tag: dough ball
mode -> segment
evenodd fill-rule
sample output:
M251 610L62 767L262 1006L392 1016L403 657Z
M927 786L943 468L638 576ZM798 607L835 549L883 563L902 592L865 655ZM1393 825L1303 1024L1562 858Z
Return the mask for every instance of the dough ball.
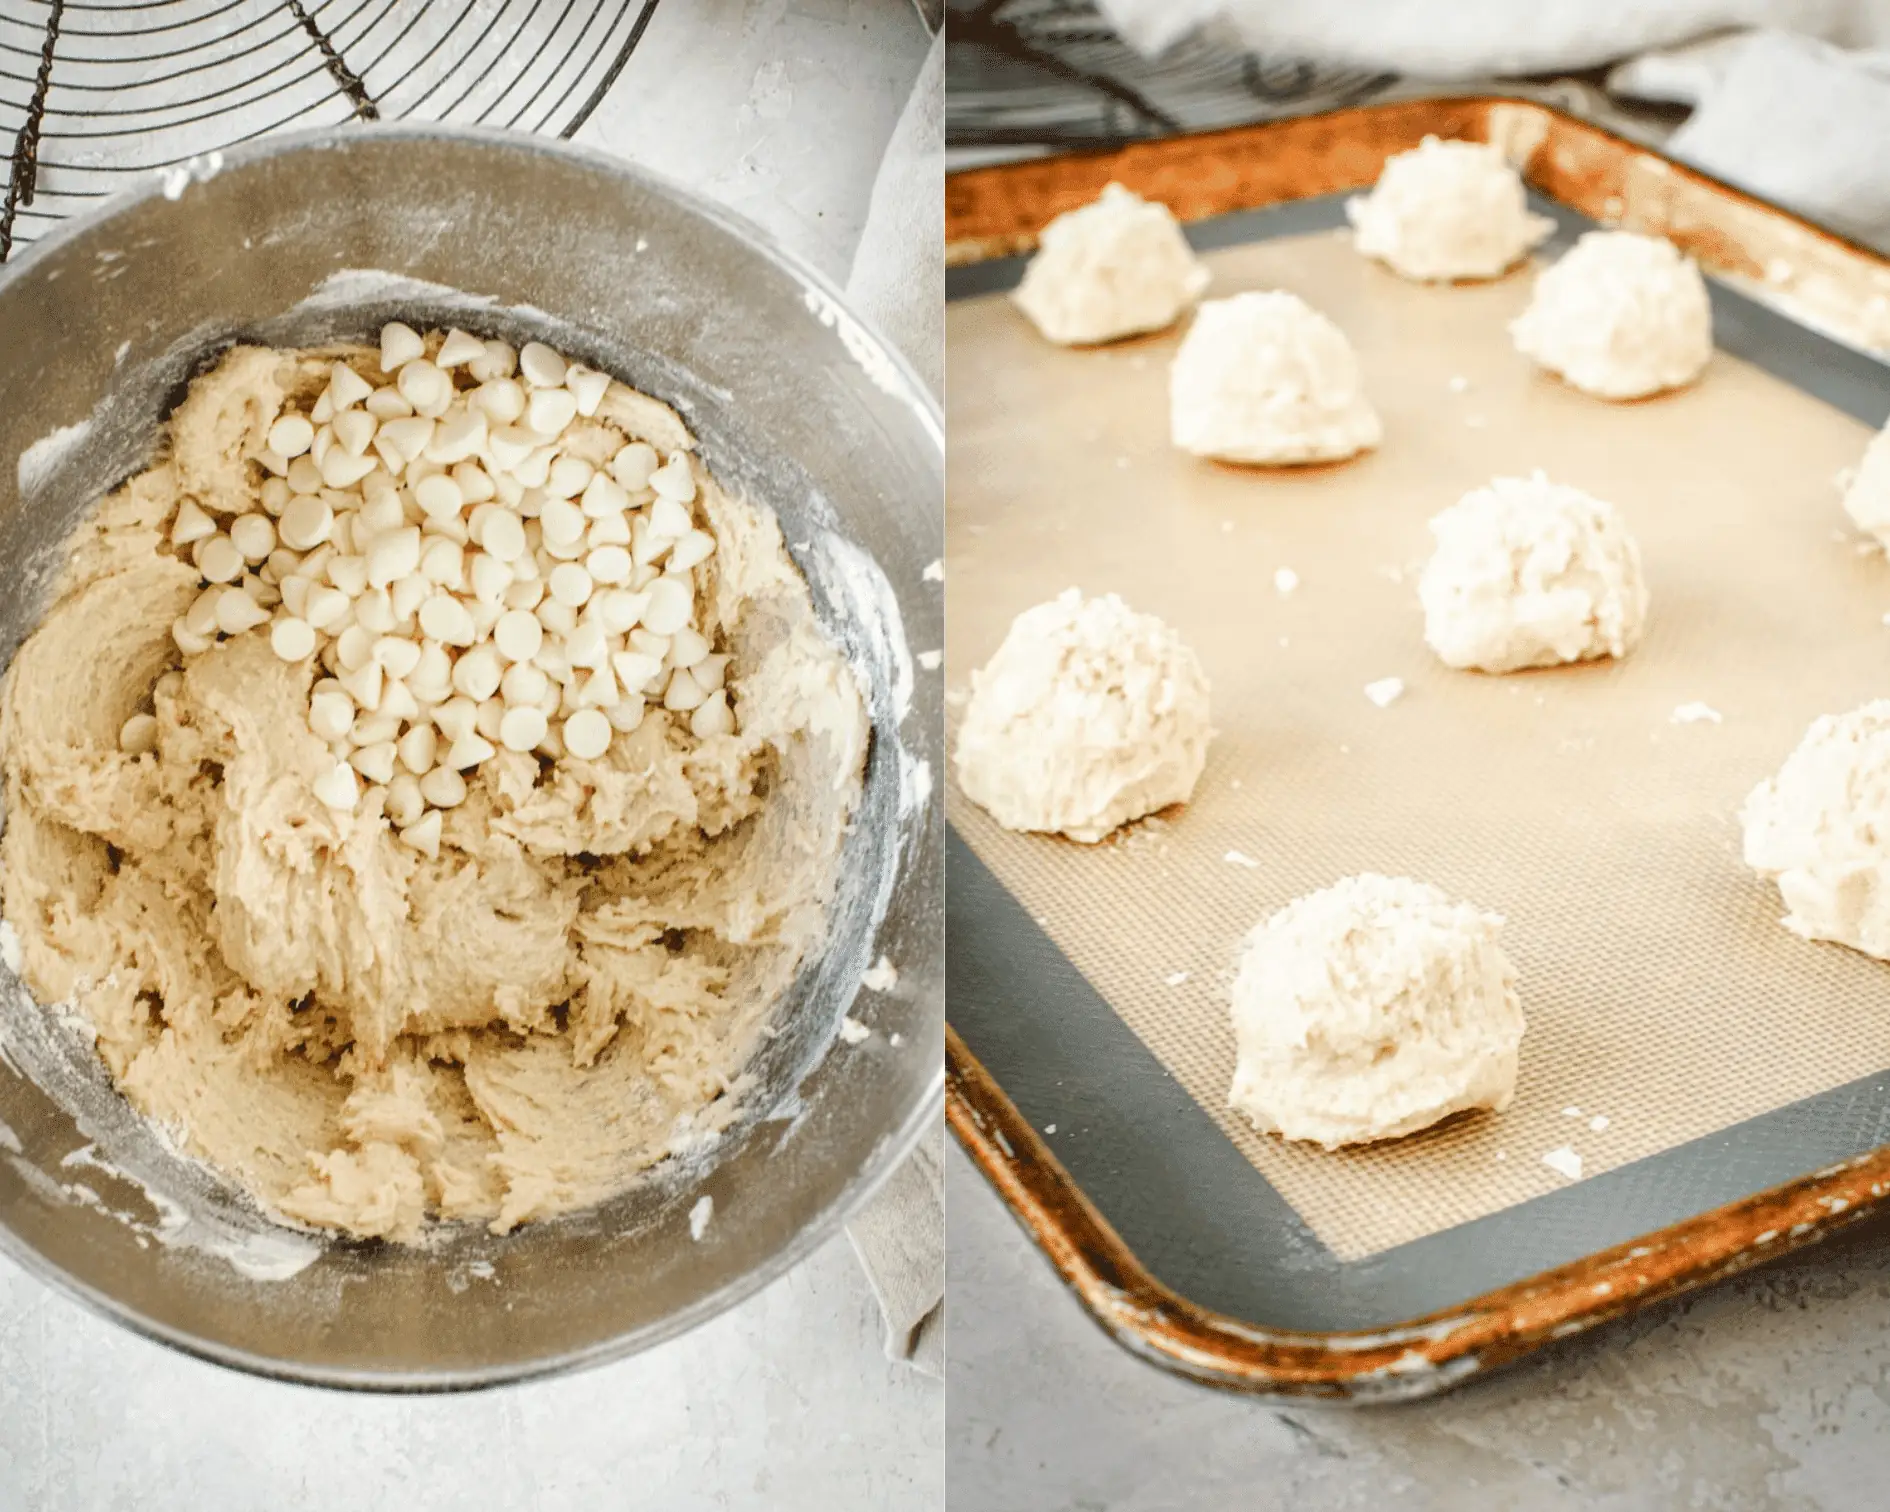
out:
M1776 775L1758 785L1748 798L1742 814L1745 862L1776 884L1786 909L1784 926L1806 938L1838 942L1879 958L1890 959L1890 700L1877 700L1844 714L1818 718Z
M955 752L961 789L1008 830L1058 832L1081 842L1096 843L1119 826L1190 797L1204 764L1209 738L1209 684L1195 655L1163 620L1131 611L1115 594L1088 600L1074 588L1019 615L992 660L971 676L971 693Z
M1171 370L1171 428L1174 445L1195 455L1242 463L1276 465L1340 460L1379 444L1381 423L1362 391L1358 360L1345 335L1329 320L1290 292L1249 292L1202 304Z
M1706 287L1696 265L1664 239L1625 232L1596 232L1585 233L1572 250L1539 277L1531 303L1510 326L1518 350L1579 389L1609 400L1635 399L1686 384L1700 375L1712 352L1711 316Z
M1408 1135L1468 1108L1505 1109L1512 1100L1525 1025L1511 964L1497 942L1502 917L1448 899L1438 888L1407 879L1364 873L1298 899L1261 924L1245 941L1234 986L1232 1013L1239 1053L1229 1101L1262 1131L1333 1147Z
M1419 148L1390 156L1372 193L1346 202L1358 252L1382 261L1403 277L1421 281L1490 279L1502 274L1544 240L1555 229L1553 220L1529 212L1522 179L1497 148L1483 143L1447 141L1427 136Z
M1145 201L1121 185L1112 182L1095 202L1055 218L1045 227L1014 299L1048 340L1065 345L1097 344L1168 327L1206 288L1211 274L1194 256L1176 220L1165 204Z
M1429 522L1438 545L1419 582L1426 641L1447 665L1496 673L1625 655L1642 637L1649 603L1638 548L1613 506L1537 474L1528 479L1499 478L1467 495Z
M1843 500L1844 510L1858 527L1875 537L1881 543L1890 546L1890 425L1871 439L1857 468L1845 485Z

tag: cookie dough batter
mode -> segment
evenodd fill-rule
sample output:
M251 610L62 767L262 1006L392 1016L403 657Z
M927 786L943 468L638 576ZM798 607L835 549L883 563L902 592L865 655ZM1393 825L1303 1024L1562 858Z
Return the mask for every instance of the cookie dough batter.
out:
M1204 766L1209 738L1208 681L1195 655L1163 620L1130 610L1115 594L1088 600L1072 589L1019 615L991 661L971 676L971 694L956 748L957 775L963 791L1007 829L1061 833L1080 842L1096 843L1121 825L1189 798Z
M1120 184L1110 183L1095 202L1057 217L1044 228L1014 300L1047 339L1062 345L1091 345L1167 328L1202 293L1211 278L1207 269L1195 258L1175 218L1163 203L1145 201Z
M1613 506L1537 474L1528 479L1499 478L1469 494L1429 522L1437 544L1418 585L1427 642L1448 666L1499 673L1627 654L1643 635L1649 601L1638 548Z
M1697 266L1663 238L1616 231L1591 231L1538 279L1530 305L1510 326L1517 350L1575 387L1608 400L1633 400L1692 382L1705 367L1712 353L1711 313L1706 288Z
M1746 864L1776 884L1786 908L1784 926L1808 939L1832 941L1890 960L1890 700L1877 700L1844 714L1818 718L1779 771L1752 791L1742 812Z
M1232 1012L1239 1053L1229 1101L1263 1132L1334 1147L1405 1136L1469 1108L1503 1111L1513 1099L1524 1022L1512 967L1498 943L1501 917L1451 900L1433 885L1364 873L1298 899L1265 921L1248 937L1239 961Z
M1381 423L1363 393L1357 357L1345 336L1331 321L1291 293L1250 291L1202 304L1171 369L1171 433L1175 446L1195 455L1239 463L1281 465L1340 460L1379 444Z
M1372 193L1349 200L1346 207L1358 252L1380 260L1403 277L1419 281L1480 280L1496 278L1528 254L1554 230L1553 220L1529 212L1522 179L1496 146L1426 137L1419 148L1390 156Z
M0 710L6 800L3 905L23 947L23 979L41 1002L69 1002L97 1028L97 1049L127 1099L279 1216L356 1235L413 1241L430 1219L481 1220L498 1232L608 1198L654 1163L727 1125L747 1085L742 1068L778 996L824 931L841 839L859 790L868 726L855 675L822 633L770 512L726 496L690 453L689 433L668 407L540 349L487 344L470 365L518 386L521 424L566 425L558 442L498 427L450 475L535 508L522 556L552 540L558 458L580 458L587 478L630 448L623 520L643 573L660 498L678 498L714 554L674 578L700 635L724 657L722 717L640 701L618 687L600 738L583 719L602 671L578 676L579 614L542 700L566 729L465 737L464 771L414 801L420 837L398 832L389 814L399 780L371 748L313 731L311 691L331 652L272 642L297 566L356 587L333 552L258 556L241 521L292 499L360 500L328 484L377 450L355 446L378 402L381 421L432 411L445 438L466 406L433 375L483 348L475 338L410 333L413 350L234 351L189 388L151 465L102 502L77 531L51 606L8 670ZM431 542L466 542L466 517L413 496L437 462L366 491ZM189 618L225 566L209 541L234 542L260 617ZM332 427L326 470L308 494L276 446L301 448ZM684 652L677 634L651 642L654 700ZM369 586L350 602L357 621L390 612ZM484 552L441 553L468 564L503 552L487 515ZM669 456L667 478L651 487L652 447ZM591 554L601 582L618 558Z

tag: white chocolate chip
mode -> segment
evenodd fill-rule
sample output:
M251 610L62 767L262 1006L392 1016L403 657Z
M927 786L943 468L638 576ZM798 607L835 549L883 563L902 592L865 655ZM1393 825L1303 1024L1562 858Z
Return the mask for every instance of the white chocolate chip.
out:
M653 535L676 540L688 534L693 527L693 519L686 506L674 498L659 495L652 505L649 516L649 529Z
M155 750L158 742L158 720L153 714L141 712L133 715L121 726L118 739L119 748L123 753L134 756L144 754Z
M278 457L291 460L308 452L313 440L314 428L307 418L297 414L287 413L279 417L271 426L267 434L268 449Z
M671 675L663 700L665 708L674 711L685 712L698 708L705 700L705 693L686 669L678 669Z
M290 548L301 551L308 551L325 543L333 532L334 514L327 502L319 496L306 494L295 497L285 508L280 518L281 539Z
M270 641L273 652L285 662L300 662L313 655L317 646L317 634L313 626L302 619L290 616L276 618L271 628Z
M367 544L365 552L369 584L378 588L384 588L418 570L421 558L421 533L417 527L408 526L376 535Z
M459 771L449 766L437 765L420 778L420 790L426 802L441 810L454 808L466 799L467 786Z
M527 342L518 353L518 368L528 383L541 388L555 388L564 382L568 366L561 354L540 342Z
M595 415L605 396L610 382L609 375L574 363L567 367L564 382L576 401L578 415L588 418Z
M580 457L562 454L553 459L544 487L547 494L567 499L575 498L587 488L595 475L590 463Z
M478 766L495 754L495 748L487 739L475 730L470 731L454 739L444 758L445 765L461 773Z
M304 495L318 493L324 485L320 469L311 457L305 455L292 460L285 476L287 484L293 493Z
M177 515L171 530L170 539L176 547L187 547L208 539L218 533L214 519L193 501L186 499L180 503Z
M378 388L363 401L363 410L379 422L408 417L413 414L413 408L394 387Z
M424 776L436 763L438 733L431 724L415 724L399 737L397 748L398 759L414 777Z
M313 781L312 788L319 801L332 810L351 813L359 799L359 786L354 769L345 762L339 762Z
M476 362L486 355L486 345L480 339L456 328L449 328L434 362L441 368L447 369Z
M717 690L707 696L691 715L690 726L692 733L701 739L734 733L734 720L724 692Z
M686 453L673 452L664 464L650 475L648 486L663 496L685 504L696 497L696 484Z
M346 736L354 720L355 710L351 697L343 690L315 692L311 699L309 723L312 731L324 741L336 741Z
M378 427L377 419L365 409L352 409L336 416L332 423L332 433L335 439L345 450L358 457L364 454Z
M615 454L610 463L611 474L622 487L631 493L640 492L649 486L649 480L658 467L660 458L654 448L644 442L634 441L627 444Z
M572 714L564 721L561 734L564 747L572 755L580 759L591 760L601 757L608 748L613 732L608 718L598 709L584 709Z
M693 609L693 596L686 584L672 577L665 576L650 585L648 592L649 600L641 617L643 626L656 635L665 636L673 634L689 622Z
M355 625L377 636L386 635L394 629L397 622L388 591L379 586L368 588L353 604L353 620Z
M378 709L384 684L384 671L377 662L370 660L355 668L342 668L337 677L357 705L365 711L373 712Z
M361 402L373 392L373 385L346 364L338 362L331 366L329 386L327 390L334 412L339 413Z
M713 536L696 528L680 539L670 552L669 567L672 572L688 571L707 559L716 550Z
M351 755L350 762L360 774L375 783L387 783L395 774L396 747L392 741L383 741L361 746Z
M436 808L428 812L415 822L399 829L397 833L402 843L432 859L437 858L441 840L442 818L440 811Z
M500 741L507 749L518 752L530 752L543 740L548 728L547 717L534 706L508 707L502 718L500 725Z
M490 698L497 690L503 674L498 655L491 646L479 646L460 657L453 668L452 684L457 691L476 702Z
M250 595L237 586L223 590L217 601L216 609L217 628L226 635L240 634L267 621L269 615Z
M245 562L241 553L226 535L216 534L202 541L196 552L196 561L199 570L207 581L214 583L232 583L244 573Z
M707 657L711 651L710 642L691 626L685 626L673 633L670 651L667 659L672 666L682 668L691 668Z
M401 322L390 322L383 326L380 333L380 368L385 373L392 373L408 363L424 355L425 345L421 335L411 327Z
M405 827L419 820L426 808L418 777L411 772L399 772L387 782L384 803L384 812L397 827Z
M480 383L507 378L516 370L517 352L508 344L499 340L488 340L483 343L484 353L482 357L472 359L469 365L471 376Z
M538 388L529 395L525 419L530 429L540 437L553 438L561 434L577 415L577 400L568 390L561 388Z
M328 561L327 570L331 582L351 599L357 598L366 591L368 570L365 558L357 554L335 555Z

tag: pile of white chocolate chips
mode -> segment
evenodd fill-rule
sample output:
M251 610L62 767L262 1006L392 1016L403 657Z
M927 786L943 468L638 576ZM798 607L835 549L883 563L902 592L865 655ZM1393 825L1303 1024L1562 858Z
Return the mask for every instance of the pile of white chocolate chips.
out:
M697 571L717 545L691 514L698 486L687 455L634 440L594 463L582 441L613 380L536 342L519 349L452 329L430 358L417 331L395 322L380 330L380 386L341 361L306 414L286 408L268 429L259 512L218 518L187 498L176 514L170 541L195 564L206 586L171 631L187 658L266 623L273 652L291 664L314 658L327 673L312 684L308 725L336 757L314 788L328 808L350 811L376 795L402 841L430 857L439 851L442 813L466 799L468 777L501 750L594 760L644 720L650 702L685 715L696 737L732 733L736 723L724 684L727 660L696 625ZM124 725L119 745L133 755L155 745L156 716L139 712Z

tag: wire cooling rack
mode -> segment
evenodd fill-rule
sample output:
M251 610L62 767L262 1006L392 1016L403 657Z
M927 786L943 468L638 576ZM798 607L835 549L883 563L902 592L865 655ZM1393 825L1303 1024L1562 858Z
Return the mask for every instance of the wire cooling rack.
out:
M411 119L483 124L568 137L582 125L629 61L659 0L93 0L0 0L0 149L7 157L7 189L0 207L0 257L143 175L276 131L380 119Z

